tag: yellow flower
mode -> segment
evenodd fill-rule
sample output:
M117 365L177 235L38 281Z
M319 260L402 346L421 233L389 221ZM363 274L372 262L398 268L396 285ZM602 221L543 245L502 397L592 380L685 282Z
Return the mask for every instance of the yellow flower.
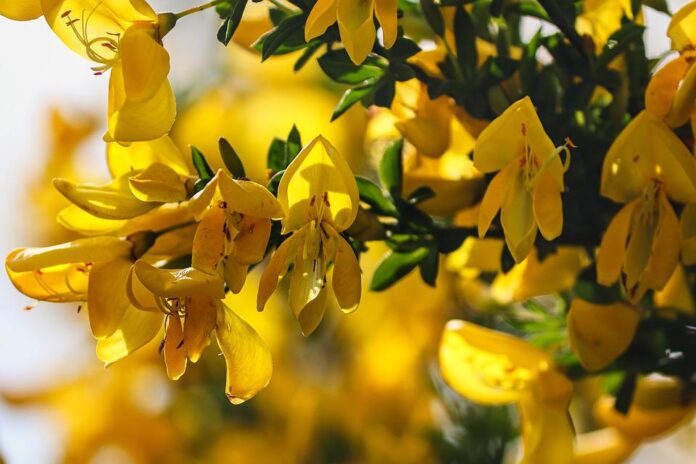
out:
M315 330L323 316L327 297L326 274L330 264L334 264L332 284L339 306L348 313L356 309L360 301L361 287L360 267L352 247L340 234L353 224L358 212L359 196L356 181L347 163L329 142L321 136L317 136L299 154L288 167L281 180L278 191L278 199L285 213L282 233L293 233L278 247L264 272L259 286L258 309L263 310L265 303L277 286L279 279L288 272L288 268L292 265L289 295L290 306L299 322L304 335L309 335Z
M194 239L192 249L192 267L210 274L221 274L232 293L238 293L244 284L249 266L260 262L264 257L271 231L271 219L280 219L283 215L283 209L274 196L264 187L252 181L234 178L220 169L213 179L191 201L189 206L195 218L200 221Z
M224 282L219 275L206 273L193 268L179 269L160 269L141 260L136 262L128 279L129 296L132 304L147 313L160 308L167 316L163 351L168 377L178 379L184 374L188 360L196 363L209 343L213 332L227 362L227 376L226 395L232 404L239 404L249 399L266 386L270 380L272 372L271 356L264 342L252 327L221 301L225 296Z
M604 160L601 189L602 195L621 203L627 203L611 221L602 239L597 257L597 277L600 284L611 285L623 275L621 281L631 302L636 302L641 299L647 289L661 290L672 274L678 262L680 239L679 223L668 198L682 203L696 200L696 162L683 144L658 116L649 111L643 111L626 127L612 145Z
M607 305L594 304L577 298L572 301L567 317L568 338L571 348L585 368L591 371L601 370L626 351L634 337L639 320L639 312L634 308L621 302Z
M447 323L440 346L440 367L443 377L452 388L470 400L482 404L498 404L517 403L521 413L523 454L520 462L530 464L571 463L573 451L573 433L567 410L572 392L572 383L554 367L551 356L541 351L527 342L509 335L459 320L454 320Z
M693 50L688 50L668 62L655 73L651 79L646 90L646 109L663 119L672 128L683 126L694 113L696 100L696 66L692 66L695 57Z
M686 205L682 213L680 222L682 237L682 243L681 254L682 260L685 265L691 265L696 264L696 203L691 203Z
M696 45L696 3L692 1L686 4L672 16L667 32L668 37L672 40L672 48L680 52L685 50L694 48Z
M132 264L133 242L118 237L93 237L44 248L24 248L11 251L6 260L6 269L11 281L19 291L32 298L54 302L87 302L90 324L94 336L98 339L97 354L100 359L108 364L116 361L141 347L155 336L161 327L162 318L160 314L139 311L130 304L126 293L125 283Z
M613 427L630 440L637 442L657 437L675 428L679 423L686 423L696 409L696 403L684 399L684 388L681 382L677 379L656 374L638 378L638 380L632 403L628 413L624 415L614 409L615 398L606 396L599 399L595 404L594 412L600 423Z
M144 0L41 0L44 16L50 27L69 48L95 63L93 70L97 75L111 70L109 86L108 127L104 140L111 141L128 142L156 139L167 133L174 122L176 107L174 96L167 78L169 71L169 55L161 44L162 32L167 32L168 24L161 24L158 16Z
M305 26L305 38L307 42L321 35L333 24L337 22L342 43L351 59L356 64L362 63L372 49L376 38L376 33L373 16L376 16L382 28L385 48L391 48L397 37L397 2L393 0L318 0L310 13Z
M583 13L576 18L576 28L579 33L592 39L595 47L595 53L600 52L605 45L612 34L621 28L622 20L625 14L629 19L633 19L631 4L631 0L583 0Z
M538 229L546 240L553 240L561 234L563 226L561 193L564 189L564 167L558 154L567 147L556 148L545 132L530 99L525 97L512 105L480 133L474 151L474 166L481 172L488 173L499 171L491 181L481 203L478 227L480 237L484 237L499 209L507 246L516 262L521 262L532 249Z
M30 20L37 18L43 14L40 0L0 0L0 15L15 20L23 21Z

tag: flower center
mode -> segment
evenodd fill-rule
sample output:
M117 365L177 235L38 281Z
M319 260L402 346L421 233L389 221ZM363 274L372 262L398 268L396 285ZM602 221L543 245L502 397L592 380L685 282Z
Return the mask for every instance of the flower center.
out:
M80 19L72 17L72 10L66 11L60 16L66 20L66 26L70 28L79 41L85 48L85 52L89 59L100 65L91 68L95 75L101 75L119 61L120 58L119 45L121 37L121 33L116 33L106 32L105 36L90 37L89 34L88 24L92 16L98 7L99 3L88 13L83 11Z
M316 221L315 227L318 227L324 219L323 217L326 209L330 207L330 204L328 196L328 192L324 192L320 195L313 195L310 199L308 211L308 221Z
M641 194L641 203L637 219L640 223L651 226L655 226L658 222L660 213L659 206L658 195L662 187L661 181L654 179L645 185Z

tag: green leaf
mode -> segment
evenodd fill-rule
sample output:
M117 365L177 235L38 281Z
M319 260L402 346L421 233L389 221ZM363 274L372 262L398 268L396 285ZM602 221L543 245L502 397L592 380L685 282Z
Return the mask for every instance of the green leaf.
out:
M512 4L508 7L510 12L513 12L525 16L533 17L550 23L551 20L545 10L538 4L536 0L522 0Z
M219 140L219 149L223 162L231 174L236 178L245 178L246 176L245 170L241 160L232 146L223 136Z
M267 156L267 167L274 171L280 171L286 169L285 159L286 147L285 149L286 142L278 138L274 138L269 148Z
M198 174L199 178L207 183L214 175L212 170L206 160L204 156L195 146L191 145L190 147L191 151L192 161L195 168Z
M376 64L375 58L368 57L363 64L359 65L354 64L349 57L344 48L339 50L333 50L326 53L318 59L318 63L326 75L336 82L347 84L359 84L370 79L377 79L384 73L384 69Z
M425 259L429 256L429 250L425 247L421 247L407 253L402 253L392 252L387 255L374 272L370 285L370 291L381 291L387 289L410 272Z
M524 48L522 57L520 62L519 69L520 80L524 94L531 95L538 84L538 64L536 56L541 43L541 30L540 28Z
M409 195L407 202L412 205L416 205L422 202L432 198L436 195L432 188L425 186L423 186L418 188Z
M462 6L457 7L454 19L454 30L457 60L466 78L471 79L475 73L478 61L478 54L476 44L476 37L471 17Z
M307 46L304 39L303 25L307 18L302 14L298 14L290 16L285 19L274 29L259 40L261 45L262 61L264 61L273 55L287 53Z
M405 60L416 54L422 50L416 43L409 39L403 37L399 37L395 42L392 48L387 51L389 57L393 60Z
M375 88L374 104L386 108L390 108L395 96L395 81L394 77L387 73L377 84Z
M606 68L616 57L628 49L631 44L642 39L646 27L630 22L623 25L623 27L611 35L598 58L597 63L597 68L600 69Z
M242 17L247 4L247 0L236 0L230 11L228 16L224 20L217 33L218 41L222 43L226 46L228 45L241 22Z
M403 139L399 139L391 144L384 152L379 168L379 175L382 185L386 188L393 198L400 198L402 187L403 166L402 159Z
M284 169L292 162L302 149L302 143L300 134L295 124L293 126L288 136L287 141L285 145L285 150Z
M300 71L314 54L321 46L323 42L317 41L312 41L300 57L294 64L293 69L296 72Z
M439 269L439 254L437 249L431 248L427 256L419 264L421 276L424 282L430 286L435 287Z
M431 0L420 0L420 4L424 17L435 34L442 37L445 29L443 16L438 6Z
M369 84L347 90L343 95L335 109L331 117L331 121L333 121L339 117L357 102L362 100L369 99L374 94L375 90L374 83Z
M614 409L622 414L626 415L630 409L637 382L637 373L629 371L626 374L617 393L614 405Z
M387 197L379 186L370 180L356 175L356 181L360 195L360 200L368 204L373 212L382 215L397 217L398 213L397 209Z

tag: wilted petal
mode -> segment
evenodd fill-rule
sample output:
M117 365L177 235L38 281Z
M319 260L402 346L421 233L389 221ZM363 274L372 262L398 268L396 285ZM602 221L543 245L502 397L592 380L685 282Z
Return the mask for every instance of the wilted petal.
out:
M170 316L167 317L163 353L167 374L170 380L177 380L185 373L187 362L187 349L185 345L181 320L177 315Z
M98 340L96 350L98 358L107 365L111 364L129 355L153 339L161 329L164 317L163 313L145 311L141 311L131 306L129 306L126 310L119 326L119 329L110 336L106 338Z
M571 348L585 368L591 371L596 371L604 368L625 352L633 340L639 320L639 312L634 308L621 302L607 305L598 305L576 298L572 302L567 316L568 336Z
M105 338L111 335L116 331L127 308L130 304L126 291L126 283L132 264L130 257L121 257L113 260L94 264L89 273L88 299L89 303L89 320L93 335L97 338Z
M254 329L233 311L220 302L217 311L217 321L216 334L218 343L226 360L227 368L226 394L231 403L239 404L253 397L269 383L272 373L272 362L270 353L265 343Z

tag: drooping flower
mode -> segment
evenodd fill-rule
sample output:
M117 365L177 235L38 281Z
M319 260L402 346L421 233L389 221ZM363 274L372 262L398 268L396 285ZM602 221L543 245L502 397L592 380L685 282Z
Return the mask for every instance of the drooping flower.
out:
M373 16L376 16L382 28L384 37L384 44L386 48L391 48L397 37L397 1L391 0L318 0L310 13L305 26L305 38L307 42L321 35L332 25L337 22L342 43L352 61L357 64L361 64L372 50L376 37L376 33Z
M639 313L635 308L623 303L617 303L605 305L593 304L576 297L572 302L567 317L568 337L571 348L585 368L591 371L601 370L625 352L633 340L639 320Z
M680 241L679 223L669 199L681 202L690 202L696 200L696 162L683 144L658 116L649 111L643 111L625 128L612 145L604 160L601 188L602 195L620 203L627 203L611 221L602 239L597 257L597 279L600 284L611 285L621 277L621 282L631 302L636 302L641 299L647 289L661 290L672 274L678 262Z
M169 70L169 56L161 42L162 36L170 25L160 21L159 17L144 0L41 0L44 16L49 25L59 38L72 50L95 63L93 69L96 74L101 74L110 70L108 117L108 129L104 138L108 141L129 142L157 139L169 131L174 121L176 109L175 99L167 77Z
M474 151L474 166L483 173L498 172L490 183L481 203L478 227L480 238L485 235L499 210L507 246L516 262L521 262L532 249L538 229L546 240L552 240L560 236L563 228L563 217L561 193L564 189L564 166L559 156L561 150L567 150L566 145L556 149L543 127L529 98L525 97L512 105L480 133Z
M14 20L23 21L31 20L37 18L43 14L40 0L0 0L0 15Z
M356 309L360 301L361 287L360 267L352 247L340 234L353 224L358 211L359 199L357 185L348 164L328 141L321 136L316 136L299 154L288 167L281 180L278 191L278 199L285 213L282 232L291 234L276 250L264 272L259 286L258 309L263 310L265 303L277 286L279 279L291 270L289 297L290 307L300 323L303 334L308 335L314 331L323 317L327 298L326 277L329 266L333 263L332 286L339 305L346 313Z
M487 405L517 403L521 417L523 455L520 462L528 464L571 463L573 454L573 432L567 411L572 391L572 384L554 365L551 356L523 340L461 320L452 320L446 326L440 346L439 356L441 373L448 384L459 393L471 401Z

